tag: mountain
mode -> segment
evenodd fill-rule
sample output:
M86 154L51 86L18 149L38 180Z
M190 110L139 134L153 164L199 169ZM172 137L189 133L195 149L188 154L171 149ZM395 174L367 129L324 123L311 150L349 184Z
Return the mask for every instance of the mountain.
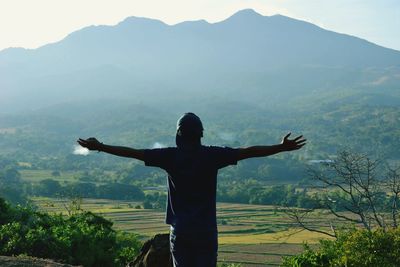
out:
M186 22L170 26L160 21L145 18L131 17L114 26L91 26L72 33L61 41L32 50L13 48L0 51L0 112L4 113L41 108L63 103L73 103L77 101L109 99L117 102L122 99L152 105L169 105L182 104L181 108L190 108L190 104L200 99L205 102L218 99L265 106L280 107L283 101L288 107L314 100L320 96L335 92L342 96L344 91L350 97L373 93L394 100L394 104L398 104L400 77L400 52L382 47L358 38L325 30L310 23L279 15L263 16L252 10L242 10L223 21L211 24L203 20Z
M275 144L288 131L306 136L308 142L304 149L266 159L256 159L245 161L221 173L222 178L232 179L253 178L261 180L297 181L304 177L302 172L309 160L330 158L343 149L366 153L372 157L400 164L400 52L378 46L362 39L325 30L312 24L279 15L263 16L252 10L243 10L221 22L210 24L203 20L185 22L170 26L160 21L143 18L131 17L114 26L91 26L72 33L63 40L34 50L20 49L7 49L0 52L0 163L12 161L23 168L76 171L101 169L111 171L131 168L132 161L97 153L85 157L75 154L76 138L94 136L104 143L144 148L175 145L175 120L184 112L193 111L202 118L204 125L204 144L238 147L262 144Z

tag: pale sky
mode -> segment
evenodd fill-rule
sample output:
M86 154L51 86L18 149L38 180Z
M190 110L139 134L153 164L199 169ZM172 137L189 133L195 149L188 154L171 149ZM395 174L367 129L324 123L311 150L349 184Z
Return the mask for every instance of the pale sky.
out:
M239 10L247 8L251 8L263 15L269 15L279 14L307 21L329 30L352 35L362 38L382 46L400 50L400 0L145 0L141 1L133 0L0 0L0 50L10 47L36 48L48 43L59 41L72 32L90 25L114 25L130 16L145 17L158 19L168 24L174 24L188 20L204 19L211 23L223 20Z

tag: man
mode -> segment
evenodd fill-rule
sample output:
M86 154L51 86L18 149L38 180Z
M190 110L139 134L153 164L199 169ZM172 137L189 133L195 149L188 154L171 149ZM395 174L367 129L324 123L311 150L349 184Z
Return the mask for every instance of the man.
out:
M255 146L237 149L225 147L203 146L200 141L203 136L203 126L199 117L192 113L186 113L177 121L176 143L177 147L154 149L136 149L127 147L113 146L102 144L96 138L79 139L78 144L91 150L96 150L119 156L135 158L144 161L146 166L155 166L164 169L168 174L168 197L166 217L166 223L171 225L170 238L170 244L174 267L216 267L218 245L217 238L216 205L216 194L217 174L218 170L229 165L234 165L240 160L256 157L263 157L286 151L296 150L304 146L306 140L299 136L291 140L289 139L290 133L285 136L280 144L269 146Z

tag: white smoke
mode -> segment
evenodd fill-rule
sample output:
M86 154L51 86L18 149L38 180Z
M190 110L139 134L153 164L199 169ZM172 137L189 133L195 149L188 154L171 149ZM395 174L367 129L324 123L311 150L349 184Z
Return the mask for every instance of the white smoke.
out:
M371 82L370 84L375 85L381 85L390 79L390 77L388 76L383 76Z
M86 156L90 153L89 149L86 148L79 145L74 145L74 147L73 154L76 155L81 155Z
M164 148L167 146L159 142L155 142L152 146L153 149L158 148Z

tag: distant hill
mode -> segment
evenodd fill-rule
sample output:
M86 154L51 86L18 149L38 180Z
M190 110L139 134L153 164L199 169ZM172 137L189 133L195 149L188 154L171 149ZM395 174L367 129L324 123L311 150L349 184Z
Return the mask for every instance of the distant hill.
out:
M201 99L205 102L217 99L242 102L264 106L290 107L299 103L306 105L316 97L334 92L341 96L344 90L350 95L378 92L380 98L399 97L400 71L400 52L382 47L358 38L326 30L306 22L279 15L263 16L252 10L242 10L223 21L211 24L203 20L186 22L170 26L160 21L144 18L131 17L114 26L91 26L72 33L62 41L31 50L12 48L0 51L0 112L35 109L62 103L73 103L77 100L111 99L117 102L122 99L144 104L173 106L177 103L190 103Z
M174 145L175 121L183 112L191 111L197 113L203 120L205 127L204 144L226 145L235 147L279 142L279 137L289 131L304 134L309 141L305 149L287 156L303 162L312 159L325 159L341 149L349 149L396 161L400 160L400 52L381 47L359 38L326 30L306 22L279 15L263 16L252 10L242 10L223 21L211 24L203 20L186 22L170 26L160 21L143 18L131 17L114 26L91 26L72 33L63 40L34 50L8 49L0 51L0 158L13 158L20 162L30 162L43 167L76 169L80 166L72 154L76 138L95 136L107 143L145 147L152 147L156 142L166 145ZM292 165L292 174L297 172L296 166L285 160L267 167L269 162L253 160L242 164L230 175L236 177L273 177L265 173L279 173L286 178L287 170ZM102 164L112 169L119 164L119 159L104 156ZM97 167L96 157L86 157Z

